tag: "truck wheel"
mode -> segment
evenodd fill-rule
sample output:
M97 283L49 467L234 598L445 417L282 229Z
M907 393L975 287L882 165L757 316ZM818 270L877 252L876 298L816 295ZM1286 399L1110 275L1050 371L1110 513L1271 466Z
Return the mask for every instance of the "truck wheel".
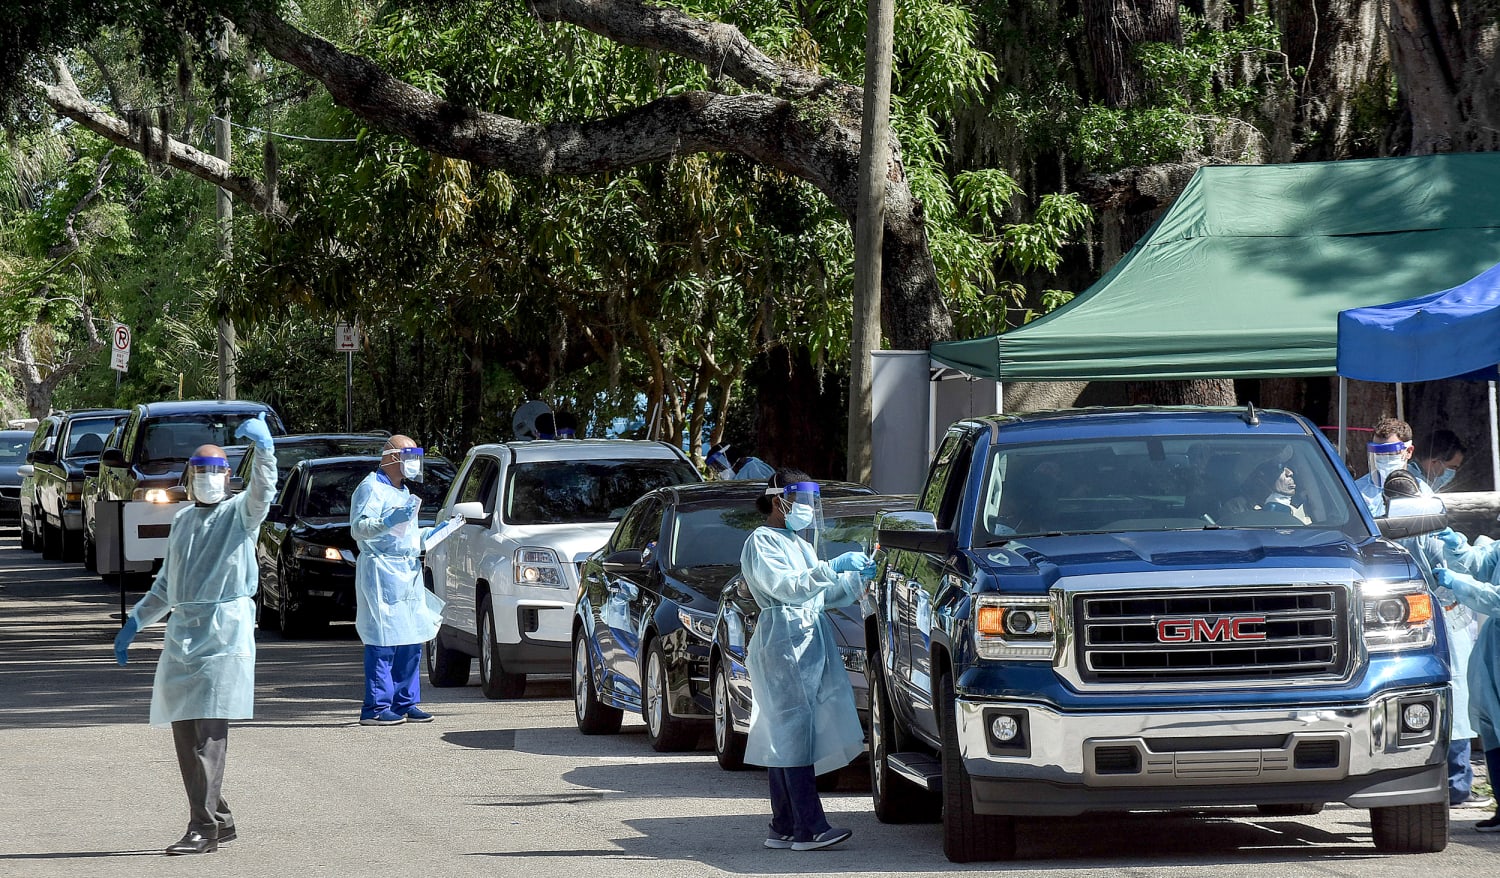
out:
M873 809L878 820L889 825L933 821L941 812L941 802L932 793L918 786L891 768L888 758L892 752L901 752L902 740L897 730L883 682L883 670L873 661L867 663L870 709L870 756Z
M745 758L746 736L735 731L732 716L728 661L722 659L715 664L713 672L714 742L717 761L722 770L739 771L746 769Z
M61 528L54 529L46 521L44 516L40 520L39 532L41 557L46 560L62 560L62 535Z
M576 724L580 732L586 735L618 734L622 723L623 713L621 709L603 704L598 697L591 661L588 638L583 630L579 629L574 635L572 677Z
M83 553L82 563L88 571L97 573L96 547L94 542L85 530L82 535Z
M525 691L526 675L505 672L502 667L498 655L498 644L496 640L492 601L488 595L482 601L479 608L479 641L480 655L479 668L482 691L486 697L493 699L508 699L521 697Z
M22 518L20 524L20 547L24 550L35 550L36 546L35 539L31 530L27 526L24 518Z
M83 557L82 533L70 533L64 526L58 529L61 560L69 561L81 561Z
M642 715L647 727L648 740L656 752L671 752L695 749L700 732L696 724L672 716L667 705L670 695L666 673L666 659L658 638L650 642L642 704Z
M328 625L328 619L316 616L304 607L297 606L293 601L285 566L280 569L279 579L282 593L281 604L277 613L280 633L285 640L308 638L325 631Z
M1449 825L1449 806L1445 802L1371 809L1371 825L1374 844L1377 850L1388 853L1435 853L1445 849L1448 841Z
M441 631L424 646L424 657L429 683L435 687L442 688L467 686L471 674L472 658L469 654L444 647Z
M1257 809L1260 814L1266 816L1286 817L1293 816L1311 816L1320 813L1324 808L1324 803L1297 803L1293 804L1270 804L1258 805Z
M963 763L958 737L956 696L951 673L944 673L939 683L938 706L942 713L943 838L945 855L951 862L968 862L1013 859L1016 851L1016 830L1013 816L979 815L974 812L971 782Z

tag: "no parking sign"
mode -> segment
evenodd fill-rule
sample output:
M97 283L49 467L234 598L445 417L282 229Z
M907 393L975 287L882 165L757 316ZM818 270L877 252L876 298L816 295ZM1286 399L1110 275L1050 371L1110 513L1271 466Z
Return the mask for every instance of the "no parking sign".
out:
M131 332L128 326L116 322L111 329L112 347L111 368L121 372L127 371L131 348Z

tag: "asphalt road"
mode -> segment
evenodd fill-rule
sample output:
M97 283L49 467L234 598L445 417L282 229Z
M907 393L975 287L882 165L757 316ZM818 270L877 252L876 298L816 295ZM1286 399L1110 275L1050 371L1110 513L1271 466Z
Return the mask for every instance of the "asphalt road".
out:
M1480 835L1469 827L1485 813L1455 810L1451 845L1441 854L1389 858L1372 850L1366 813L1334 805L1312 818L1261 818L1251 809L1218 809L1187 814L1116 814L1022 822L1018 862L957 867L943 859L937 825L885 826L873 819L865 779L856 776L824 800L834 822L855 830L846 848L817 852L765 851L760 845L769 813L763 772L720 772L710 751L660 756L648 749L638 720L617 736L585 738L576 732L565 680L533 681L523 700L488 702L475 686L425 691L424 705L438 716L435 723L382 728L357 725L361 652L351 626L335 626L327 639L288 642L261 634L256 718L231 724L225 795L236 814L240 838L211 856L168 858L160 850L181 835L188 818L168 732L147 726L149 693L162 627L141 633L127 668L116 667L109 645L118 627L119 594L82 570L19 550L15 528L0 530L0 876L284 875L597 876L604 878L786 874L919 875L1001 870L1020 875L1324 876L1409 874L1478 875L1493 870L1500 834Z

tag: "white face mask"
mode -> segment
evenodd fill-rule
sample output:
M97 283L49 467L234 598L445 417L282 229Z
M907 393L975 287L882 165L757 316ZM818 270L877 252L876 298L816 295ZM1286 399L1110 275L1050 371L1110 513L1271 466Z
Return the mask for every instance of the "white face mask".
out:
M196 502L208 504L216 504L224 500L227 495L227 474L221 473L195 473L192 477L193 498Z
M797 503L793 503L785 516L785 523L787 528L794 531L802 530L810 526L814 519L814 511L812 505Z
M401 461L401 470L403 479L418 482L422 480L422 461L418 458L408 458Z

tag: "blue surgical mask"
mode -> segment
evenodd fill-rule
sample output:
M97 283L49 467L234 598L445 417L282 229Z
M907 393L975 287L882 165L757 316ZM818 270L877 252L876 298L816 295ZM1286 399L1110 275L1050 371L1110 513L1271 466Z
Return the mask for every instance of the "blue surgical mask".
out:
M1452 468L1445 468L1443 472L1431 481L1431 487L1434 492L1439 492L1454 480L1458 471Z
M811 505L805 504L793 503L785 516L785 523L787 528L794 531L800 531L812 525L814 520L814 512Z

